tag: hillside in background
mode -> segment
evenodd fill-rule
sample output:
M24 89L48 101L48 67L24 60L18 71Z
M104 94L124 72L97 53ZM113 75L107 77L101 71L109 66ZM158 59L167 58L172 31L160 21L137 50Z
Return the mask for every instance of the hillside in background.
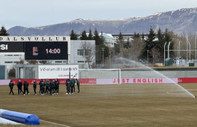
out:
M92 20L78 19L68 22L59 24L49 25L38 27L33 27L29 28L27 27L17 26L13 27L8 30L8 33L13 36L27 36L38 35L42 36L46 35L50 36L55 35L63 36L61 35L69 35L72 29L77 33L79 34L80 33L84 30L89 31L89 29L95 30L95 28L100 32L108 33L117 34L120 32L125 33L132 33L136 32L139 33L148 33L151 27L152 28L156 31L159 27L163 30L167 29L173 31L173 32L178 34L187 33L191 33L195 34L197 30L197 8L188 8L186 9L181 9L173 11L166 12L160 13L153 15L147 16L147 17L131 18L119 20Z

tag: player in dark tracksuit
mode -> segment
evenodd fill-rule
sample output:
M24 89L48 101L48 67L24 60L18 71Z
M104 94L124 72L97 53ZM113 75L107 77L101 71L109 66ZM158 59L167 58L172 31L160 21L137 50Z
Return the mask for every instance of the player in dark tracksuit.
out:
M45 93L48 94L48 92L50 89L49 90L50 86L50 81L49 83L48 78L45 83L46 86Z
M37 85L36 81L34 79L33 83L34 95L37 95L36 91Z
M28 83L25 79L24 84L24 93L23 94L25 95L26 91L28 95L29 93L28 86L30 85Z
M40 87L40 91L41 95L44 95L44 82L42 78L41 81L39 83Z
M57 78L54 83L55 85L55 92L58 96L59 92L59 80Z
M12 79L9 84L10 91L9 94L10 96L11 92L13 96L14 94L13 90L14 84L12 81Z
M78 79L75 80L75 81L77 85L78 89L78 93L80 93L80 83Z
M72 95L75 90L74 86L75 88L75 79L72 79L71 82L71 87L70 87L71 89L71 93Z
M53 80L52 81L52 85L51 83L52 90L52 94L56 93L55 92L55 84Z
M53 93L53 90L54 84L53 80L50 80L49 90L50 92L50 97Z
M18 91L18 95L22 93L23 93L22 88L22 84L21 80L18 80L17 85Z
M70 94L71 81L70 78L66 80L66 85L67 93L65 94Z

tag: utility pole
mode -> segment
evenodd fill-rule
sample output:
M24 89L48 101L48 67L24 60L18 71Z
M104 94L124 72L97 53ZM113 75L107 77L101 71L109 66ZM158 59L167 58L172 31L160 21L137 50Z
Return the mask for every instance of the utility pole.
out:
M165 42L164 47L164 67L165 65L165 49L167 42Z
M102 58L103 68L104 66L104 48L101 48L102 52Z
M168 58L170 58L170 46L171 42L169 42L168 47Z

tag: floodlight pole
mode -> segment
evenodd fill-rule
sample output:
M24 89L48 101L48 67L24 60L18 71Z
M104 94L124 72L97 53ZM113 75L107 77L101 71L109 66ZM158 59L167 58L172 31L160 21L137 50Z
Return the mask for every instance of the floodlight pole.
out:
M167 43L168 42L165 42L164 47L164 67L165 65L165 47Z
M188 44L189 46L188 41L188 35L186 38L186 52L187 50L186 55L186 59L188 63L188 55L189 49Z
M104 66L104 48L100 49L102 50L102 58L103 68Z
M188 51L189 49L189 60L191 60L191 45L190 41L188 41L189 47Z
M180 59L180 41L179 39L178 51L178 56Z
M69 80L71 77L71 68L69 66Z
M169 42L168 45L168 58L170 58L170 46L171 42Z

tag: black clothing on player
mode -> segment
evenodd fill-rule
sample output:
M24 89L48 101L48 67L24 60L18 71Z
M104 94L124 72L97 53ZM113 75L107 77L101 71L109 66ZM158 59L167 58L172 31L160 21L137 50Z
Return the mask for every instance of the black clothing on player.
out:
M9 84L10 91L9 94L10 96L11 92L13 96L14 94L13 90L14 84L12 81L12 79Z
M68 79L66 81L66 85L67 93L65 94L69 94L70 93L71 81L72 80Z
M24 81L24 93L23 94L25 95L26 91L28 95L29 93L28 87L29 85L27 81L26 81Z
M22 93L23 93L22 88L22 84L21 80L18 80L17 85L18 91L18 95Z
M55 93L59 94L59 80L57 78L54 83L55 85Z
M54 94L53 93L54 86L54 82L51 80L50 79L49 91L50 91L50 95Z
M33 84L34 94L35 96L37 94L36 90L37 86L37 84L35 80L34 80Z
M44 94L44 86L45 84L43 80L41 79L40 83L39 81L40 89L40 93L43 94Z

